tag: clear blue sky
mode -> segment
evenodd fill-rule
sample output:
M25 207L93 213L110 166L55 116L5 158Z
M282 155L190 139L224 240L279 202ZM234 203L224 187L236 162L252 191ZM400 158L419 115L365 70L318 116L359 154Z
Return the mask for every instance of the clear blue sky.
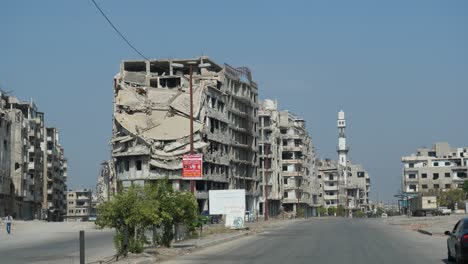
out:
M282 108L290 109L306 119L318 153L322 157L336 158L337 133L336 116L340 109L346 111L348 119L348 138L352 162L364 164L372 176L372 198L390 199L400 188L401 156L413 153L419 146L430 146L436 141L446 141L455 146L468 146L468 1L317 1L137 1L97 0L103 9L122 32L147 56L153 58L209 56L221 63L250 67L258 84L261 98L278 98ZM47 125L58 127L69 164L69 186L94 186L100 162L110 157L109 141L112 123L113 76L118 72L121 59L140 59L114 32L89 0L73 1L32 1L3 1L0 5L0 86L24 100L33 98L45 113Z

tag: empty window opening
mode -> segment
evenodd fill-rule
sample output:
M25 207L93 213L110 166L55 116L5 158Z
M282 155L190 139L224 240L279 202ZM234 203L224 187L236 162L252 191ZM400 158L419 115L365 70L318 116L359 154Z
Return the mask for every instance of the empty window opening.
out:
M166 88L173 88L180 87L181 80L180 77L171 77L167 78L160 78L160 86Z
M158 84L159 80L157 79L150 79L150 86L154 88L158 88Z
M134 72L145 72L146 70L146 62L144 61L137 62L139 61L135 62L124 62L124 69L125 71Z
M129 171L130 165L130 163L127 159L125 162L125 171Z
M141 171L142 169L142 161L141 160L137 160L136 163L136 169L137 171Z

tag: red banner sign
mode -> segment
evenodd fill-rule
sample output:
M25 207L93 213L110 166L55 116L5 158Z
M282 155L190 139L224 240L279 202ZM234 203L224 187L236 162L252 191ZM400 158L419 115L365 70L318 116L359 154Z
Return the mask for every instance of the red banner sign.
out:
M182 177L185 179L202 179L202 162L203 158L202 154L196 154L192 155L184 155L183 158L183 168Z

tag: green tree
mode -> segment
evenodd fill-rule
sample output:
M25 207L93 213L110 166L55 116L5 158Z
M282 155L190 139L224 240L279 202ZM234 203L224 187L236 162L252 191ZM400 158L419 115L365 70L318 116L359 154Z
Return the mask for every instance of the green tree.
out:
M328 215L330 216L334 216L336 212L336 208L334 207L330 207L326 210L328 211Z
M363 218L365 217L365 213L363 211L359 210L358 210L354 212L353 215L354 218Z
M337 216L339 216L344 217L346 212L345 213L345 209L344 206L340 204L340 205L337 206L336 211Z
M322 206L321 206L318 208L318 212L319 216L322 216L326 214L327 213L327 209Z
M439 203L441 206L445 206L451 209L455 209L455 204L458 203L459 207L462 208L464 204L463 202L465 195L464 190L458 189L452 189L440 193L439 198Z
M465 198L468 194L468 180L465 180L463 184L463 190L465 194Z
M167 179L159 181L157 184L150 183L146 183L144 187L131 185L128 189L121 191L109 201L105 202L98 207L98 217L96 224L100 227L108 227L115 228L116 232L114 240L118 254L126 253L127 250L136 253L141 252L145 243L148 243L144 235L145 230L158 227L162 229L162 236L155 232L154 233L153 241L159 241L165 246L169 246L174 238L174 229L180 225L184 225L192 232L196 225L198 217L198 207L195 197L190 192L184 192L174 191ZM125 237L128 237L128 247L124 245Z
M162 220L160 216L160 202L150 197L154 195L155 188L149 185L144 187L132 185L128 189L117 194L109 201L105 202L98 207L98 218L96 222L97 226L115 228L116 232L114 239L115 246L119 254L125 254L127 250L136 253L141 252L145 243L144 230L150 226L160 224ZM128 244L124 245L125 235L128 239Z

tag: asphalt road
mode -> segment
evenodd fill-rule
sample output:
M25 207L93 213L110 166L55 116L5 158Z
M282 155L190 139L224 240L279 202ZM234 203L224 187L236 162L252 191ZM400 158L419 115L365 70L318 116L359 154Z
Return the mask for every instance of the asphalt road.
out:
M182 256L166 262L166 264L181 263L185 264L192 263L206 264L211 263L284 263L288 264L303 263L376 263L380 264L409 263L446 263L446 238L439 236L429 236L388 224L382 219L314 219L261 234L207 248L189 255Z
M79 263L79 241L77 232L70 233L61 233L56 236L52 237L31 236L29 239L15 238L15 234L9 237L4 235L0 238L0 263L11 264L15 264L32 263L36 264L43 263L53 264L57 263L64 264L75 264ZM85 233L85 239L86 259L88 263L111 255L115 252L113 245L113 231L109 230L107 231L91 232Z

